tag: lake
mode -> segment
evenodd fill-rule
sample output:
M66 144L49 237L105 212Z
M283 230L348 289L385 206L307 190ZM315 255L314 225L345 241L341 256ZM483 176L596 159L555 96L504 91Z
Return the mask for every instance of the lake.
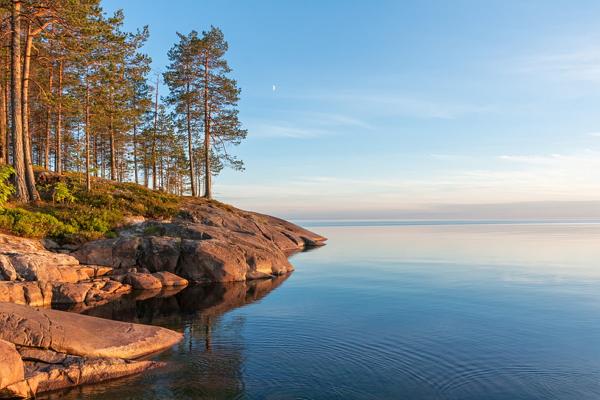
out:
M41 398L92 399L532 399L600 399L600 223L422 223L348 221L341 223L311 221L303 225L330 238L327 246L292 256L295 273L269 281L191 287L170 297L148 299L129 297L84 313L163 326L185 332L185 339L172 349L153 358L167 362L168 366L144 375L76 389Z

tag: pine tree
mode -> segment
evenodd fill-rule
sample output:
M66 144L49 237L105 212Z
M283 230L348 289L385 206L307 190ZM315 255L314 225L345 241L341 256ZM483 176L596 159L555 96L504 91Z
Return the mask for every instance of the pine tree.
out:
M240 91L235 80L228 77L231 70L224 58L228 45L220 29L212 27L208 32L203 32L200 38L195 30L187 35L178 34L180 40L169 52L170 65L164 76L171 92L167 99L183 117L179 120L180 126L185 126L188 140L188 154L192 195L196 195L195 140L201 127L203 132L203 138L201 159L203 168L205 197L212 198L212 175L219 172L219 165L226 165L236 169L243 169L243 163L226 151L229 144L238 145L248 134L241 126L238 116L237 104L239 100ZM213 164L215 157L218 165Z

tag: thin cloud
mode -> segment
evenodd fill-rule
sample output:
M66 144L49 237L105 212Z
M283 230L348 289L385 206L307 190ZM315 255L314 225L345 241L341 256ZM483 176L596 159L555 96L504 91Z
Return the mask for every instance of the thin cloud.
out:
M261 138L282 138L305 139L309 139L319 137L321 136L334 134L333 132L326 130L314 128L304 128L282 124L260 124L255 126L251 126L249 130L252 132L252 137Z
M262 138L282 138L305 139L317 138L324 136L335 135L344 130L351 129L361 129L371 130L375 128L366 122L357 118L337 113L305 112L300 114L291 112L289 119L273 121L261 121L254 123L248 123L249 130L253 137Z
M469 115L496 112L496 108L488 104L475 104L459 101L434 99L426 96L386 91L376 92L368 90L362 91L338 91L333 90L326 92L313 91L313 92L287 96L289 99L331 104L332 107L342 108L348 113L361 115L372 119L382 117L403 117L423 119L454 119Z
M415 210L431 204L490 204L528 202L547 202L600 201L600 151L585 150L568 154L500 155L486 162L486 168L447 168L425 173L421 176L408 179L399 177L391 172L373 177L343 177L331 175L287 177L278 182L271 182L260 185L221 187L224 198L238 198L242 194L247 198L239 200L245 208L260 207L266 211L265 207L278 212L301 210L306 213L347 210L357 211L402 209Z
M517 72L525 73L538 76L543 76L557 80L589 82L600 83L600 46L587 47L570 50L561 50L551 53L542 53L522 59L517 68Z

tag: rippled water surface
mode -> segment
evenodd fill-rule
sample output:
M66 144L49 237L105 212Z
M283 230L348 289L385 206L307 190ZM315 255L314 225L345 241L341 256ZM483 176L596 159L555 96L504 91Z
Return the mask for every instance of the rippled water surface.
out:
M154 358L168 363L167 367L145 375L84 388L50 397L98 399L483 399L600 399L600 224L486 224L426 225L378 224L374 227L364 222L358 225L313 223L312 229L330 238L328 246L293 256L296 273L273 281L258 281L224 286L192 287L171 297L119 301L85 312L93 315L160 325L185 332L185 341Z

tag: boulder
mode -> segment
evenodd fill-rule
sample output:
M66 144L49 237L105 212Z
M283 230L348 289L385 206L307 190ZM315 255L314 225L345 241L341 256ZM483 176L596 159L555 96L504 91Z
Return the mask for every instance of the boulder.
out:
M0 282L0 302L8 302L27 305L37 307L62 304L69 304L86 303L90 305L103 302L108 301L121 296L131 291L131 286L104 278L86 282L73 283L51 282Z
M11 282L0 282L0 302L9 302L19 304L25 304L33 306L47 306L51 304L53 286L47 282Z
M72 254L82 263L104 265L123 269L134 265L152 272L170 272L195 283L243 281L285 274L294 269L286 258L290 253L304 248L324 244L325 238L291 223L277 218L241 210L215 202L200 200L189 200L184 207L182 216L169 221L148 221L123 232L118 239L101 240L85 244Z
M36 240L23 238L5 234L0 234L0 281L28 281L61 282L76 283L105 275L111 272L112 268L106 266L100 267L93 265L82 266L77 259L70 255L51 252L45 249L41 242Z
M124 277L123 282L127 283L137 290L144 290L161 289L163 285L162 284L160 279L148 273L131 272Z
M148 361L134 361L115 358L88 358L61 354L53 362L35 361L26 361L25 365L27 373L23 383L29 389L27 397L46 392L64 389L85 384L91 384L135 374L164 365L163 363Z
M246 271L245 256L239 247L233 247L222 241L216 240L183 240L182 245L182 251L177 272L182 276L191 280L197 283L241 281L246 279Z
M90 264L108 266L116 268L122 268L133 267L137 265L138 249L141 243L141 238L137 237L122 237L120 238L106 239L89 242L85 244L72 254L80 262L84 264Z
M151 236L144 239L140 253L139 265L142 265L152 272L165 271L173 273L176 272L181 250L181 238L175 237Z
M17 351L14 344L1 340L0 341L0 397L6 387L13 385L24 380L24 366L20 355Z
M38 309L26 306L8 303L0 303L0 338L17 346L51 350L55 352L84 357L96 357L134 359L168 348L180 341L183 337L180 333L154 326L147 326L101 319L77 314L47 309Z
M164 272L159 272L152 274L155 278L159 279L163 287L173 287L188 286L188 280L187 280L167 271L162 271Z

